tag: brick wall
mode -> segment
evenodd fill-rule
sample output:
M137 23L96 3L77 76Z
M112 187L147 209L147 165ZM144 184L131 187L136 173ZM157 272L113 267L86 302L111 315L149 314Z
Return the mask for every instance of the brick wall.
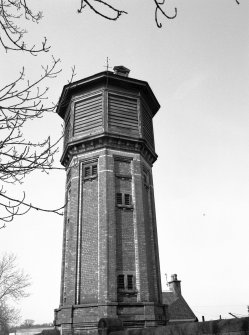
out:
M80 287L80 299L79 303L90 303L98 301L98 290L97 292L98 284L98 182L97 178L92 180L86 180L83 182L82 197L82 220L81 239L81 243Z
M79 166L74 166L70 168L70 180L68 181L67 190L74 196L70 196L70 200L66 208L64 223L63 249L62 280L62 288L61 286L62 294L62 304L75 304L75 296L76 274L76 266L77 256L76 252L77 248L77 232L78 210L78 206L79 182L78 184L79 176Z
M63 273L63 307L58 314L60 320L74 320L75 327L81 320L96 325L97 320L102 317L120 317L131 322L135 320L143 322L144 318L157 322L158 314L162 318L163 310L153 304L160 303L160 270L157 266L157 237L155 227L153 188L151 178L145 184L144 171L145 164L149 177L151 173L151 168L139 154L108 149L103 149L78 156L76 164L72 166L67 186L68 202L65 214ZM117 193L130 194L132 198L130 206L118 206L116 200ZM85 167L97 164L98 174L89 178L84 178ZM120 273L126 277L126 289L120 291L117 287L117 277ZM127 288L128 276L133 276L133 288L129 290ZM69 317L71 305L73 305L73 314ZM117 313L117 307L119 303L124 304L119 307ZM115 304L110 307L111 302Z

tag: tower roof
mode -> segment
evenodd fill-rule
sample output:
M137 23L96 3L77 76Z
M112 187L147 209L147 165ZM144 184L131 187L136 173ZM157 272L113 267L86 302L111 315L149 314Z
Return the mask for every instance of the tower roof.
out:
M109 71L103 71L75 82L68 84L63 87L62 93L58 103L57 112L63 119L67 108L72 96L85 89L93 87L93 88L97 85L102 84L108 86L109 84L116 85L121 88L138 90L143 94L145 99L149 105L154 117L160 107L160 105L148 83L144 81L128 77L120 74L116 71L116 73ZM127 72L128 69L122 66L118 66L120 67L115 67L123 70Z

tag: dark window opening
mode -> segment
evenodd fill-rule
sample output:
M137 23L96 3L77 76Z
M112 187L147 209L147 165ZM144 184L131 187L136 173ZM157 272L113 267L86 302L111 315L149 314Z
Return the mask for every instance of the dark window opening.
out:
M116 196L117 203L118 205L122 205L123 201L122 200L122 193L117 193Z
M131 205L131 195L129 194L124 194L124 204L127 205Z
M116 193L116 201L117 205L121 207L132 208L132 196L130 194Z
M149 188L150 180L149 173L148 173L144 171L143 177L144 181L144 184L146 188Z
M133 275L127 275L127 286L128 290L132 290L133 288Z
M93 164L95 165L88 165L84 167L84 173L83 171L84 179L90 179L96 177L98 172L97 164Z
M93 165L92 168L92 175L96 175L97 173L97 165Z
M118 284L117 282L118 289L124 289L125 287L124 275L118 275Z
M117 290L118 290L120 294L132 294L130 295L136 294L135 283L135 278L133 274L121 274L117 276Z
M89 177L90 175L90 167L85 167L85 171L84 175L85 177Z

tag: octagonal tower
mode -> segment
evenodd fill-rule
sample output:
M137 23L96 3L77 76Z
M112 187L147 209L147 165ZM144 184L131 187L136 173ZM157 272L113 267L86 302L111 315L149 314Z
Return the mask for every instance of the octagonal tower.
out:
M157 326L165 323L165 311L162 298L156 222L152 174L152 166L157 157L155 151L152 119L160 107L158 102L147 82L128 77L129 70L122 66L114 67L114 72L105 71L65 86L62 92L57 111L65 122L65 130L64 149L61 161L67 170L66 193L66 203L64 225L60 306L55 312L55 324L61 327L62 334L74 332L83 333L96 332L99 319L103 317L120 318L125 327Z

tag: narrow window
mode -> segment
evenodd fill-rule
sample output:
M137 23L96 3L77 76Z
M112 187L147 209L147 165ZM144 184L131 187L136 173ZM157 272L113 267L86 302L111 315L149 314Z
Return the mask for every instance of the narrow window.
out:
M92 175L97 175L97 165L93 165L92 168Z
M131 205L131 195L129 194L125 194L124 197L124 204L127 205Z
M95 164L90 164L84 167L83 173L84 175L84 179L92 179L97 177L98 171L98 166L95 162Z
M69 188L67 192L66 207L67 212L69 213L70 209L70 205L71 195L71 189Z
M125 288L124 275L118 275L118 279L117 277L118 280L117 285L118 289L124 289Z
M117 193L116 196L116 200L118 205L122 205L122 193Z
M132 290L133 288L133 275L127 275L127 286L128 290Z
M89 177L90 175L90 166L86 167L85 168L84 173L84 177Z
M149 173L145 171L143 173L144 184L147 189L149 188L150 181L149 177Z

